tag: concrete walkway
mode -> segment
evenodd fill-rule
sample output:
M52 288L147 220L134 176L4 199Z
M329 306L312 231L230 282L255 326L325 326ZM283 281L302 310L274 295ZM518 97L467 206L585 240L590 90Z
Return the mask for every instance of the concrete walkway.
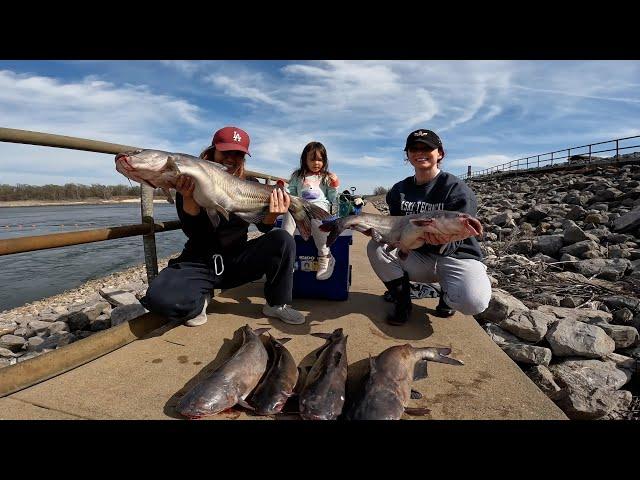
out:
M389 346L407 343L417 346L446 346L452 348L451 356L464 361L464 366L429 363L429 378L415 382L413 388L423 393L423 399L411 401L411 406L425 406L432 410L426 417L404 416L408 419L566 419L564 413L538 389L508 356L489 338L472 317L459 314L447 319L428 315L437 303L437 299L414 300L414 308L410 324L402 327L387 326L384 319L389 305L380 297L385 289L370 267L366 253L367 237L355 231L350 252L353 276L349 299L343 302L295 299L293 306L307 314L307 324L292 326L263 316L261 310L264 300L261 281L223 292L209 307L209 323L196 328L172 324L89 363L52 379L0 399L0 419L168 419L179 418L173 410L178 398L231 355L240 342L234 331L247 323L254 328L268 326L275 338L292 337L286 345L300 366L312 364L314 351L324 344L324 340L307 334L314 332L330 332L341 326L348 336L347 350L349 365L349 393L366 372L369 354L374 356ZM239 411L220 414L210 419L271 419L263 417L253 417ZM368 204L364 211L375 212Z

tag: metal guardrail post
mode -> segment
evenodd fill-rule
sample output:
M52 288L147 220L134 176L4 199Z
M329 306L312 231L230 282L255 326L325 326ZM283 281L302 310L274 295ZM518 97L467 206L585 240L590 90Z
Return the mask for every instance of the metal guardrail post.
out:
M616 140L616 161L620 160L619 159L619 140Z
M143 243L145 262L148 284L151 284L152 280L158 275L157 255L155 239L155 233L153 230L154 221L153 214L153 197L154 189L150 186L142 184L141 187L141 209L142 223L149 223L152 227L152 232L143 236Z

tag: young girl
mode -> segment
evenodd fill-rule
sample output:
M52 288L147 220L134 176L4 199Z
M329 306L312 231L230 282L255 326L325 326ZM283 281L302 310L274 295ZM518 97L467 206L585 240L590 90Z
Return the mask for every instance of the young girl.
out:
M438 282L442 291L439 304L436 308L436 315L446 317L453 315L456 310L468 315L474 315L486 310L491 298L491 287L478 241L473 237L460 241L449 242L445 236L429 233L424 235L427 241L424 246L411 251L405 260L400 259L394 251L390 252L373 240L368 243L368 255L375 273L385 284L394 303L394 309L387 321L394 325L404 325L408 320L412 309L410 281L427 283ZM414 174L395 184L387 194L386 199L391 215L397 216L443 209L477 215L477 203L474 193L461 179L439 169L445 153L441 139L431 130L419 129L408 135L405 146L406 158L413 168Z
M294 171L289 181L288 190L290 194L303 198L321 207L327 212L331 212L331 205L336 202L337 192L339 181L335 174L328 171L328 161L326 149L321 142L310 142L304 147L300 159L300 168ZM335 264L335 260L326 244L328 233L320 231L318 227L322 222L312 220L312 235L318 251L318 269L316 275L317 280L325 280L331 277ZM295 222L288 212L284 215L282 228L293 235L295 228Z

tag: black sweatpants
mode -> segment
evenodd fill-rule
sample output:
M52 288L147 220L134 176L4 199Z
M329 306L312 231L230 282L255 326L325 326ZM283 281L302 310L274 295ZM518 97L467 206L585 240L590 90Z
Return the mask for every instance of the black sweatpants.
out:
M185 261L173 264L162 270L152 282L140 303L150 311L175 319L187 320L195 317L203 310L205 294L213 294L213 288L228 289L262 278L266 274L264 292L266 301L270 305L290 304L292 299L293 277L293 269L295 257L295 242L292 236L282 229L273 229L259 237L248 241L244 250L236 254L223 256L224 270L221 275L216 275L214 262L202 263ZM220 273L220 263L218 259L217 268Z

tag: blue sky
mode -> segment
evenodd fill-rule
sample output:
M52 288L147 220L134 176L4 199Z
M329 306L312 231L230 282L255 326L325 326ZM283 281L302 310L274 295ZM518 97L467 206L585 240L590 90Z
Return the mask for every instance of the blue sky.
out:
M210 141L214 130L230 124L245 129L252 138L247 168L287 178L299 163L301 149L310 141L321 141L328 149L330 169L339 175L343 188L355 186L361 194L371 193L376 186L387 187L413 173L404 161L403 144L410 131L426 127L441 135L447 154L441 168L461 176L470 164L475 171L518 158L579 145L640 134L640 61L378 61L177 61L0 61L0 127L46 132L197 155ZM76 183L127 184L127 180L115 171L112 155L6 143L0 143L0 183L55 184Z

